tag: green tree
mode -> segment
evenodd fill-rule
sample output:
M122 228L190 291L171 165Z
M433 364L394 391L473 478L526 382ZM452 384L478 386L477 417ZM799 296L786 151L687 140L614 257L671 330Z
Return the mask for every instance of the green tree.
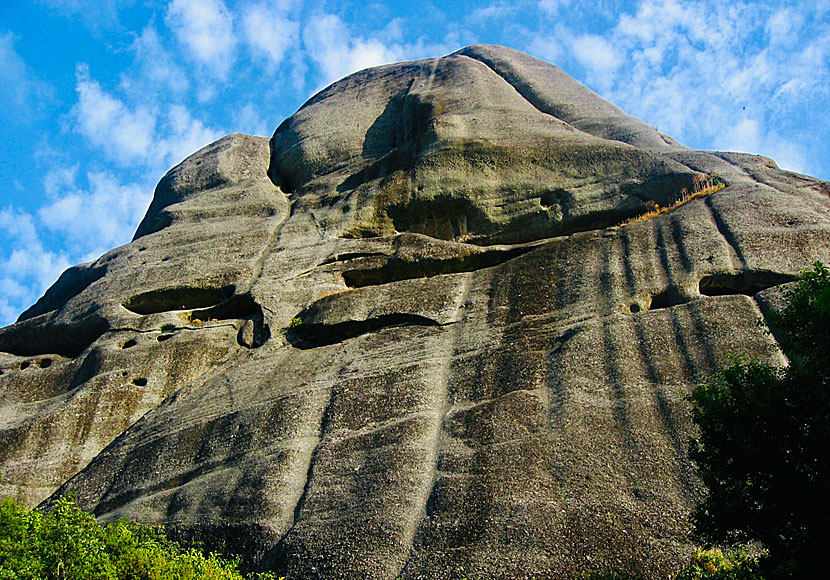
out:
M760 540L769 552L765 573L770 577L818 577L825 557L824 531L830 508L830 366L830 273L822 263L816 263L813 271L803 274L785 295L787 306L773 320L786 337L784 343L792 363L787 368L778 368L739 358L709 381L695 389L691 396L700 436L692 445L691 454L710 493L694 514L695 530L706 540L731 543Z

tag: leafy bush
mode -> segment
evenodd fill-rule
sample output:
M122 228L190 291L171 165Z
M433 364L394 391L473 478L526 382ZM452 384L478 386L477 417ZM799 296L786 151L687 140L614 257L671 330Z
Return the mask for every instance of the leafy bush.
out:
M792 364L782 369L739 358L709 381L695 389L691 396L694 407L694 419L700 430L700 439L692 444L691 455L710 494L694 515L696 530L703 538L717 542L760 541L769 551L763 570L770 577L818 577L823 569L825 519L830 510L830 366L826 357L830 332L830 272L818 262L814 270L801 276L792 290L786 293L787 306L775 319L785 335Z
M751 557L742 551L730 552L724 552L716 548L707 550L701 549L696 550L692 555L690 564L674 577L675 580L764 580L760 572L758 559Z
M64 497L58 500L51 511L30 510L25 506L9 498L0 499L0 580L242 580L246 578L237 569L238 561L226 559L212 553L206 556L196 548L183 548L169 539L159 530L132 522L120 521L102 527L93 517L76 506L71 498ZM247 576L257 580L277 580L271 573Z

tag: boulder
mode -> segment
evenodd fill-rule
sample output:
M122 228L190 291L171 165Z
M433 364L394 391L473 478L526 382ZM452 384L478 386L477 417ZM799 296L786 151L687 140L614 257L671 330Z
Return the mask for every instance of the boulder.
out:
M777 290L816 260L830 261L830 183L785 171L763 156L691 150L623 112L549 64L500 46L471 46L448 56L360 71L322 90L267 138L233 134L197 152L163 177L132 242L66 272L16 324L0 330L0 491L34 505L70 492L102 521L125 517L163 526L173 535L244 557L246 564L295 578L569 578L575 573L612 567L663 579L691 552L689 513L705 492L686 453L693 430L687 394L736 352L785 365L774 338L759 326ZM622 224L654 203L668 207L706 182L725 187L646 221Z

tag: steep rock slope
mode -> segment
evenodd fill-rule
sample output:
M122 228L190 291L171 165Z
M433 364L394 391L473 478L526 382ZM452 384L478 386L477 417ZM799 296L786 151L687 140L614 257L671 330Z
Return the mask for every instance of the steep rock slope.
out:
M235 134L199 151L164 176L133 242L68 271L17 323L0 331L0 432L3 491L35 504L69 491L103 520L125 517L161 524L182 537L192 536L295 578L569 577L576 571L616 566L662 578L689 550L687 515L703 492L685 453L691 425L685 395L732 351L784 362L757 323L781 286L816 259L830 260L830 190L825 182L779 170L771 160L750 155L690 151L614 107L551 65L506 48L474 45L447 57L381 67L356 73L317 94L268 139ZM651 199L666 206L710 171L718 174L728 187L649 221L618 226Z

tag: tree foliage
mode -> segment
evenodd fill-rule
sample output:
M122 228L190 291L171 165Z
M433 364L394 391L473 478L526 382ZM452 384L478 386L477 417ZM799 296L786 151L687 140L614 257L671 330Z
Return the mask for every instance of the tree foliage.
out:
M51 511L31 510L10 498L0 499L0 580L242 580L246 578L237 570L238 561L223 558L213 553L206 555L196 548L183 548L169 539L159 530L128 521L118 521L102 527L93 517L76 506L70 497L58 500ZM272 574L258 574L248 577L258 580L277 580Z
M828 361L830 332L830 271L818 262L813 271L803 274L786 296L787 307L773 319L786 336L787 351L792 361L788 367L778 368L739 358L693 392L694 418L701 436L692 446L691 454L710 493L694 515L696 531L703 537L714 542L761 541L769 552L766 572L771 577L817 577L823 557L825 519L830 510L830 376Z

